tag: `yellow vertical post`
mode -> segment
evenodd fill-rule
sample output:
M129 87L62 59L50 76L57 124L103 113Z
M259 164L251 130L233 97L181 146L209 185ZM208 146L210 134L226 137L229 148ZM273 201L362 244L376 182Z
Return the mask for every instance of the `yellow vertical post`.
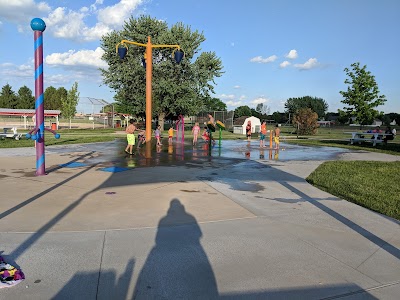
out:
M146 143L151 143L152 131L152 48L151 39L149 35L148 37L148 41L146 47Z

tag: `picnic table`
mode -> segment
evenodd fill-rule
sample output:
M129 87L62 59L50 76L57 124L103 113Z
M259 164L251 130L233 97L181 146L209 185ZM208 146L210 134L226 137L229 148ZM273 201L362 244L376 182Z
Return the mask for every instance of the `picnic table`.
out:
M12 138L16 140L19 140L22 136L22 134L17 132L17 127L6 127L2 128L3 132L1 133L0 134L0 138L3 139L8 138Z
M356 142L360 143L363 141L368 142L372 142L375 147L377 143L381 143L384 142L383 137L388 136L393 134L388 134L381 132L370 132L366 131L368 132L345 132L346 134L350 134L352 135L350 139L351 144L353 144Z

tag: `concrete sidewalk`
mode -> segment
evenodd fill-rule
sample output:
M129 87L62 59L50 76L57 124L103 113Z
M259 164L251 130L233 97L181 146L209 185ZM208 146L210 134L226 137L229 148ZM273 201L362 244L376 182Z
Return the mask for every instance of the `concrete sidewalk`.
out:
M21 268L27 279L16 287L0 290L0 298L31 299L253 299L398 299L400 294L400 227L398 222L323 192L308 184L305 179L322 161L297 161L251 160L213 158L182 162L175 165L144 168L131 168L123 172L102 172L102 168L112 165L112 161L102 161L97 152L50 153L46 156L47 176L34 176L35 158L21 149L8 152L0 150L0 251L9 263ZM343 154L339 159L356 159L361 156L384 160L400 160L395 156L359 152ZM59 166L73 162L85 163L89 160L95 163L75 167Z

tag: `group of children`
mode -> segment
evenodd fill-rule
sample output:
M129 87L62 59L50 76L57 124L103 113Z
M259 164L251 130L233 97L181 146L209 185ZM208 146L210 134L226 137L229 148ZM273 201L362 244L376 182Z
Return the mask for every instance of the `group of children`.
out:
M137 129L134 124L134 120L132 119L128 122L130 123L125 130L127 135L127 140L128 144L124 151L129 154L133 154L133 147L135 144L135 137L134 133ZM265 148L265 141L267 133L267 127L265 119L261 125L259 138L260 142L260 148ZM276 125L272 133L273 135L273 140L276 149L279 149L280 139L280 129L278 125ZM205 126L201 135L202 141L209 142L211 138L213 145L215 142L209 129L208 126ZM201 130L199 123L195 123L192 129L193 139L193 145L197 144L199 135ZM161 127L159 124L154 132L157 146L161 146ZM138 148L145 143L145 130L139 130L138 137L138 143L137 148ZM251 121L248 121L246 128L246 132L247 140L250 141L251 139L251 134L252 130L251 125ZM172 126L168 131L168 139L170 146L172 143L173 137L175 129L174 130ZM210 114L208 124L211 124L215 126L214 119Z
M138 143L137 148L141 148L139 147L146 142L145 134L145 130L140 130L134 125L134 120L130 119L129 123L130 123L127 127L125 131L127 135L127 145L125 149L125 152L132 155L133 153L133 147L135 144L136 139L134 134L136 130L139 130L138 136ZM162 126L158 125L154 132L155 137L156 141L156 146L160 146L162 145L161 140L161 127ZM198 129L197 131L196 126L194 126L192 131L194 132L194 139L193 143L197 143L197 139L198 133L200 130L200 126L199 128L198 123L196 123ZM169 141L168 139L170 146L172 143L174 132L176 130L171 127L168 131Z

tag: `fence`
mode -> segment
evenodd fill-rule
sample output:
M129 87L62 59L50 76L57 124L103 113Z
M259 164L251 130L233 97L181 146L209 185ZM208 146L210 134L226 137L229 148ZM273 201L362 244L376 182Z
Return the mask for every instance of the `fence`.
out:
M226 130L231 131L233 131L233 121L234 111L215 111L209 113L214 117L215 121L221 121L225 126ZM208 116L209 112L202 112L194 116L186 117L185 120L185 126L190 126L190 129L197 121L200 125L200 127L209 121L209 117Z

